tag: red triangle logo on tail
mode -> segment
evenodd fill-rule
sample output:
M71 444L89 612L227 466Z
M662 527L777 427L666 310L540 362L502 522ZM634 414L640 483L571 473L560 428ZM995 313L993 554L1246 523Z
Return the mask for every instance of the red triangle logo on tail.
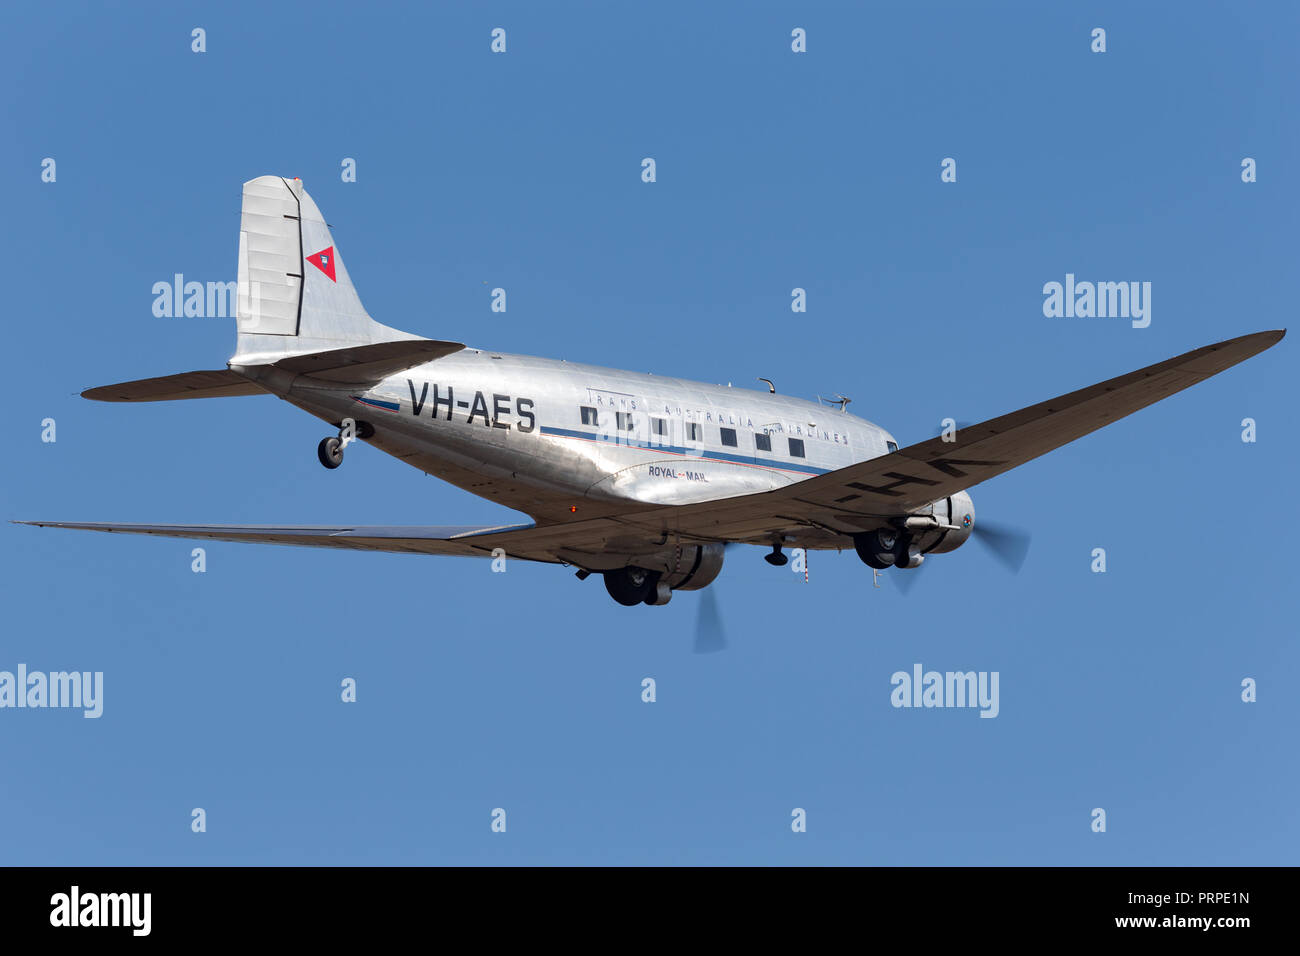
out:
M332 246L326 249L311 255L306 259L313 264L323 272L332 282L336 282L336 271L334 250Z

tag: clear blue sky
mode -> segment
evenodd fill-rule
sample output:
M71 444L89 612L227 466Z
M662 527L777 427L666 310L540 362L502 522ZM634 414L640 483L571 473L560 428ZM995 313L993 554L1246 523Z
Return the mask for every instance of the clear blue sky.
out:
M931 436L943 416L976 422L1230 336L1291 324L1296 298L1296 9L1281 5L870 4L447 4L312 4L7 5L0 19L7 421L0 518L249 523L498 523L519 517L358 445L336 473L315 460L322 424L274 398L127 406L82 401L81 388L225 364L234 344L233 320L154 318L151 286L178 273L202 281L234 279L241 182L265 173L301 177L325 213L369 312L389 326L495 348L750 386L762 374L792 395L841 393L906 443ZM813 556L809 584L748 548L732 553L717 586L730 646L725 654L690 653L698 595L679 594L667 608L623 608L563 568L517 564L498 576L482 561L209 544L206 574L190 572L190 543L0 526L1 669L104 671L104 717L62 711L0 710L0 843L4 862L35 864L439 863L1294 864L1297 860L1295 509L1295 335L1262 357L974 490L979 515L1034 531L1028 565L1013 578L974 545L935 559L907 598L849 554ZM1000 672L1000 715L890 707L890 674L925 668ZM1153 323L1043 317L1042 285L1065 277L1152 282ZM790 313L791 288L808 289L808 314ZM340 680L358 680L358 703L340 703ZM492 28L507 29L507 54L488 51ZM1091 808L1107 809L1108 833L1090 832ZM488 310L495 286L508 289L508 313ZM1108 53L1089 52L1094 26L1106 27ZM1258 160L1258 183L1240 181L1242 157ZM790 52L792 28L808 30L808 53ZM190 832L191 808L207 810L208 833ZM957 159L958 182L940 183L942 158ZM507 809L507 834L489 832L494 807ZM191 53L191 28L207 29L207 53ZM807 809L808 833L791 833L792 808ZM1090 573L1094 547L1108 551L1108 573ZM1258 680L1258 703L1240 702L1244 677ZM342 158L357 159L357 183L340 181ZM1244 417L1257 419L1258 442L1239 440ZM645 156L657 159L658 182L640 182ZM645 676L658 681L657 703L640 701ZM57 443L39 440L45 417L57 419ZM57 182L41 182L42 158L57 160Z

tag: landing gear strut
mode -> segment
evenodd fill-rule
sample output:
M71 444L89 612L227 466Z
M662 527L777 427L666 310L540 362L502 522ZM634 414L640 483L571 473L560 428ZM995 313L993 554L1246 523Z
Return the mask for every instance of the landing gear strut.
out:
M897 536L893 553L893 563L896 568L903 569L920 567L925 557L913 550L913 536L904 531Z

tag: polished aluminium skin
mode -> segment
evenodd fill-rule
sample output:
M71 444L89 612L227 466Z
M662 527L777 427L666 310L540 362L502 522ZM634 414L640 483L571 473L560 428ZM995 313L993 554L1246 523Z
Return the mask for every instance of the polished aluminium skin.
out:
M725 543L770 545L769 563L785 564L782 548L853 549L871 568L918 568L928 554L952 551L974 530L974 508L966 489L1226 369L1278 342L1283 330L1234 338L900 451L889 432L840 408L775 394L466 347L460 343L427 339L380 325L365 312L322 216L300 181L266 175L245 184L241 216L237 349L226 369L186 373L87 390L85 397L108 401L151 401L273 393L339 429L317 448L323 466L338 468L350 441L357 438L448 482L531 516L534 524L497 527L436 527L148 525L96 522L28 522L32 524L180 537L418 553L513 557L575 566L581 578L601 572L610 595L621 604L666 604L673 591L705 588L721 570Z

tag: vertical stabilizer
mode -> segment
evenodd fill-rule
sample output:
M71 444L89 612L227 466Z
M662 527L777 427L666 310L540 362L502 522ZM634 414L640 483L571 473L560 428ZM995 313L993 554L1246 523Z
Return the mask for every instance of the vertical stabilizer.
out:
M231 365L264 365L287 357L386 342L419 340L423 338L376 323L365 310L320 211L299 180L263 175L244 184L240 229L238 274L237 347Z

